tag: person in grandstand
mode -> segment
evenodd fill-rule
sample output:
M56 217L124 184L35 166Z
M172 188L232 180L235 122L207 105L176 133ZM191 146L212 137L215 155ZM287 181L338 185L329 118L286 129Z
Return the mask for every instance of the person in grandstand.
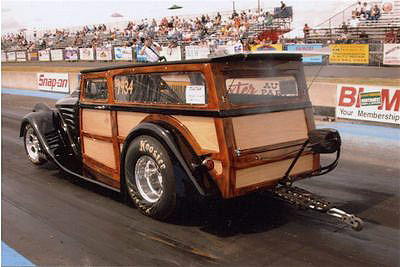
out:
M349 20L349 23L348 23L351 28L357 28L359 26L360 20L354 15L353 14L352 19Z
M307 25L309 24L305 24L303 29L304 37L304 42L306 43L309 36L309 35L311 28Z
M377 7L379 6L375 4L371 11L371 15L370 18L371 20L375 20L375 21L379 19L381 15L381 11L379 7Z
M360 0L357 4L356 8L354 12L354 14L356 17L360 17L361 16L362 8L363 7L361 3L361 2Z
M153 41L151 37L147 37L144 41L144 45L140 51L140 55L146 55L148 61L151 62L157 62L163 58L159 55L159 53L162 49L161 47L158 43L154 42Z
M361 14L363 15L365 19L369 19L371 15L371 8L368 4L367 2L364 2L361 10Z

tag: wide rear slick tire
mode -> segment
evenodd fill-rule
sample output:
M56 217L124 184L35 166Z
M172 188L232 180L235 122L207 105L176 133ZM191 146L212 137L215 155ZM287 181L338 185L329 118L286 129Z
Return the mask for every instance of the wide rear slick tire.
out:
M150 217L160 220L167 220L173 215L177 205L177 201L175 185L175 176L172 162L169 154L166 148L156 139L150 136L144 135L136 138L129 144L126 154L124 165L125 179L126 189L128 194L141 212Z

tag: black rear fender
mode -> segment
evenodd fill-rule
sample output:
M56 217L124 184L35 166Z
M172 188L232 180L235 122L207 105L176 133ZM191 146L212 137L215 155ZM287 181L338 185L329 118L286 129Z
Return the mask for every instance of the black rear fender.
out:
M210 195L211 190L206 188L200 178L194 175L193 167L185 159L184 154L187 154L190 149L188 147L184 150L177 144L179 141L183 143L182 139L176 140L178 137L174 131L165 125L161 125L154 123L145 122L140 124L132 130L125 140L122 151L121 156L121 183L124 183L124 165L126 153L128 147L131 141L138 136L143 135L149 135L157 139L170 150L173 155L176 159L183 171L186 176L191 183L198 192L202 196Z

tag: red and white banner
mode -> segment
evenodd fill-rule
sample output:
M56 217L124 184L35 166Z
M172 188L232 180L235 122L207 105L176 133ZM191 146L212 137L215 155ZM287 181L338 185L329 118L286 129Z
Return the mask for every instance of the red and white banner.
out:
M383 64L390 65L400 65L400 44L384 44L383 55Z
M37 78L38 88L39 90L43 90L55 92L69 93L69 82L68 73L37 73Z
M395 124L400 125L400 87L376 86L353 85L341 84L337 84L337 96L336 117L340 118L357 120L372 121Z

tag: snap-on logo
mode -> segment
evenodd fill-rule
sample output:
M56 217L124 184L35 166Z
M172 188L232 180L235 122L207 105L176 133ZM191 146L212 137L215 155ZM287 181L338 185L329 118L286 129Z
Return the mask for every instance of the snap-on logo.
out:
M165 169L166 167L166 166L161 158L162 157L162 153L158 152L155 148L146 141L148 140L140 140L140 146L139 150L142 152L146 152L152 155L153 157L157 163L160 169Z

